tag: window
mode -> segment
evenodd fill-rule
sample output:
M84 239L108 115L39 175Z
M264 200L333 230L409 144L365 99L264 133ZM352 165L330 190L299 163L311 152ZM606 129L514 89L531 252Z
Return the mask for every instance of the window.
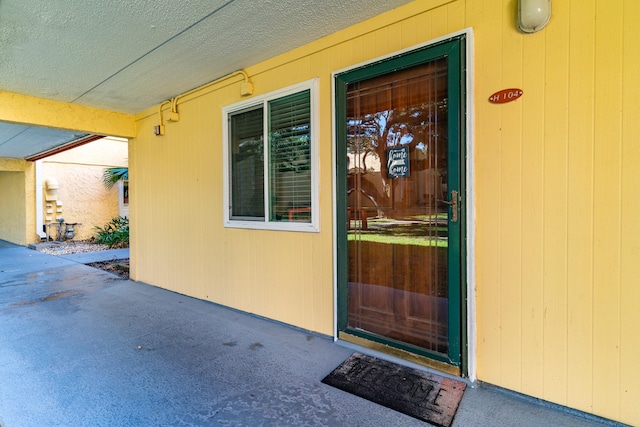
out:
M119 216L128 217L129 215L129 184L128 179L124 181L118 181L118 194Z
M309 82L256 99L225 108L223 113L226 124L225 133L225 226L232 227L311 231L317 231L316 151L314 118L313 83Z

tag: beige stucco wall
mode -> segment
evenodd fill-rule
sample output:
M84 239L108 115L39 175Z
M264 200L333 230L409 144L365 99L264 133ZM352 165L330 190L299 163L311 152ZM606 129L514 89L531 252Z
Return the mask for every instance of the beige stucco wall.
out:
M88 239L95 234L94 226L102 226L118 215L118 189L116 185L108 191L101 180L105 167L126 167L128 155L127 140L112 138L104 138L76 148L42 159L41 179L43 183L49 178L55 178L58 182L60 187L57 193L57 200L62 203L60 207L53 207L53 214L47 214L46 202L43 195L43 224L54 222L56 218L61 217L70 223L82 223L76 229L76 236L74 240ZM51 227L52 236L55 237L55 227ZM61 208L61 212L56 211Z

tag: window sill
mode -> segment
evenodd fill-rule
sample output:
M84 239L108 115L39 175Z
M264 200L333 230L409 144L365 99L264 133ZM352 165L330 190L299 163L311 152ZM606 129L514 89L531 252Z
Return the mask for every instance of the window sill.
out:
M297 221L287 222L272 222L254 221L232 220L228 220L223 223L225 228L247 229L258 230L285 231L290 232L308 232L315 233L319 232L319 226L314 223L305 223Z

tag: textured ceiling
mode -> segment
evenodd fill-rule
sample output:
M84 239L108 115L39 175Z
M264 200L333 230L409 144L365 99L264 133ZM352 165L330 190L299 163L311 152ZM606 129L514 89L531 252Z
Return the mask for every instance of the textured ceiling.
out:
M404 4L410 0L212 0L0 0L0 90L127 113L135 113L236 70L244 68ZM24 137L33 137L21 126L0 123L0 157L27 157L33 154L33 144L23 150ZM47 148L46 138L41 137L40 148Z

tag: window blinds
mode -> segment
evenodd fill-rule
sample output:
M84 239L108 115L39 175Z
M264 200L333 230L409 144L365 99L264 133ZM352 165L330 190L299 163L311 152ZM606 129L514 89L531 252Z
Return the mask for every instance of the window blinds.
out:
M269 128L269 169L270 221L298 221L311 222L311 120L310 89L271 101L268 104Z
M234 219L264 221L268 211L267 221L290 221L311 222L311 119L310 90L304 90L233 113L229 117L230 139L230 191L231 197L230 216ZM267 183L265 183L265 166L267 170ZM265 199L269 206L265 209ZM265 148L265 139L268 144Z

